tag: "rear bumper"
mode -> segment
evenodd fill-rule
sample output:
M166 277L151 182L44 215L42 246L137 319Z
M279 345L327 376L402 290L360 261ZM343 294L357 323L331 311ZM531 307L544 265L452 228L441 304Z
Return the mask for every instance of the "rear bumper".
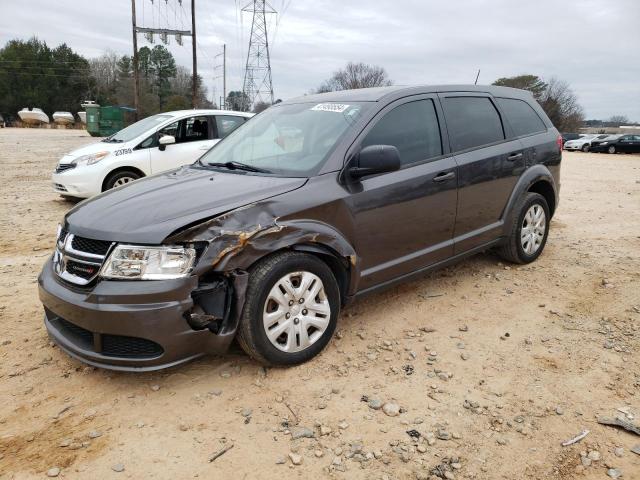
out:
M187 322L185 316L194 305L190 294L198 285L197 277L162 281L99 281L91 290L72 287L56 277L49 259L38 279L40 299L45 307L45 325L52 340L70 355L88 364L107 369L131 371L142 371L162 369L185 362L209 353L225 353L235 334L235 329L226 331L222 334L215 334L208 330L194 330Z

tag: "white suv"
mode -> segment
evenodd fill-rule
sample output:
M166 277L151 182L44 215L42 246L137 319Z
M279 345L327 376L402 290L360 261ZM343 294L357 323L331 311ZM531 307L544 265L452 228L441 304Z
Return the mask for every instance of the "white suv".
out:
M87 198L142 177L172 169L194 162L220 140L248 120L254 114L242 112L215 110L185 110L158 114L141 120L106 138L100 142L86 146L68 153L61 158L52 177L54 191L64 196Z

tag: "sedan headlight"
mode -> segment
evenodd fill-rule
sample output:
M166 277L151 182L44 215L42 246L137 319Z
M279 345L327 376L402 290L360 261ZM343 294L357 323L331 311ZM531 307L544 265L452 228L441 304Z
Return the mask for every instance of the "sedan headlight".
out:
M100 161L112 152L106 151L96 153L84 155L76 158L71 163L77 166L90 165L94 164Z
M606 142L601 142L600 145L606 145L610 142L604 141Z
M116 279L157 280L181 278L189 274L193 266L196 256L195 249L178 246L166 246L152 247L129 245L118 245L112 252L103 266L100 274L103 278Z

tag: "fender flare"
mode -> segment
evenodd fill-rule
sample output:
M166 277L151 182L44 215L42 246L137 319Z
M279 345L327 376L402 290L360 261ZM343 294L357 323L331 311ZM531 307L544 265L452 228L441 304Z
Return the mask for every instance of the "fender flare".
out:
M503 231L504 235L508 235L515 214L514 209L520 197L531 188L531 186L540 181L546 182L551 186L557 205L558 189L553 176L546 166L541 164L536 164L525 171L518 181L516 185L513 189L503 212Z

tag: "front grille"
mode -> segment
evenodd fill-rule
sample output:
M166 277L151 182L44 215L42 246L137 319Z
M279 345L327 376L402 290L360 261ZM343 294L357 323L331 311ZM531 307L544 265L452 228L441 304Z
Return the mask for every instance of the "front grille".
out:
M75 261L69 258L66 263L66 270L73 275L77 276L86 280L88 280L95 276L98 272L100 267L93 264L88 264Z
M98 255L106 255L112 243L113 242L83 238L85 237L74 236L71 243L72 248L78 251Z
M97 276L113 243L114 242L91 239L74 235L61 228L59 234L57 242L57 247L53 257L54 271L65 281L82 286L87 285L93 281Z
M77 166L74 164L60 164L56 166L55 173L61 173L68 170L75 168Z
M56 183L55 182L54 187L57 191L67 192L67 188L64 185Z
M57 317L50 322L68 339L80 347L85 350L91 350L102 355L110 357L147 359L158 357L164 353L163 348L158 344L150 340L142 338L116 335L95 333L81 327L59 317ZM50 318L56 315L47 310L47 316Z

